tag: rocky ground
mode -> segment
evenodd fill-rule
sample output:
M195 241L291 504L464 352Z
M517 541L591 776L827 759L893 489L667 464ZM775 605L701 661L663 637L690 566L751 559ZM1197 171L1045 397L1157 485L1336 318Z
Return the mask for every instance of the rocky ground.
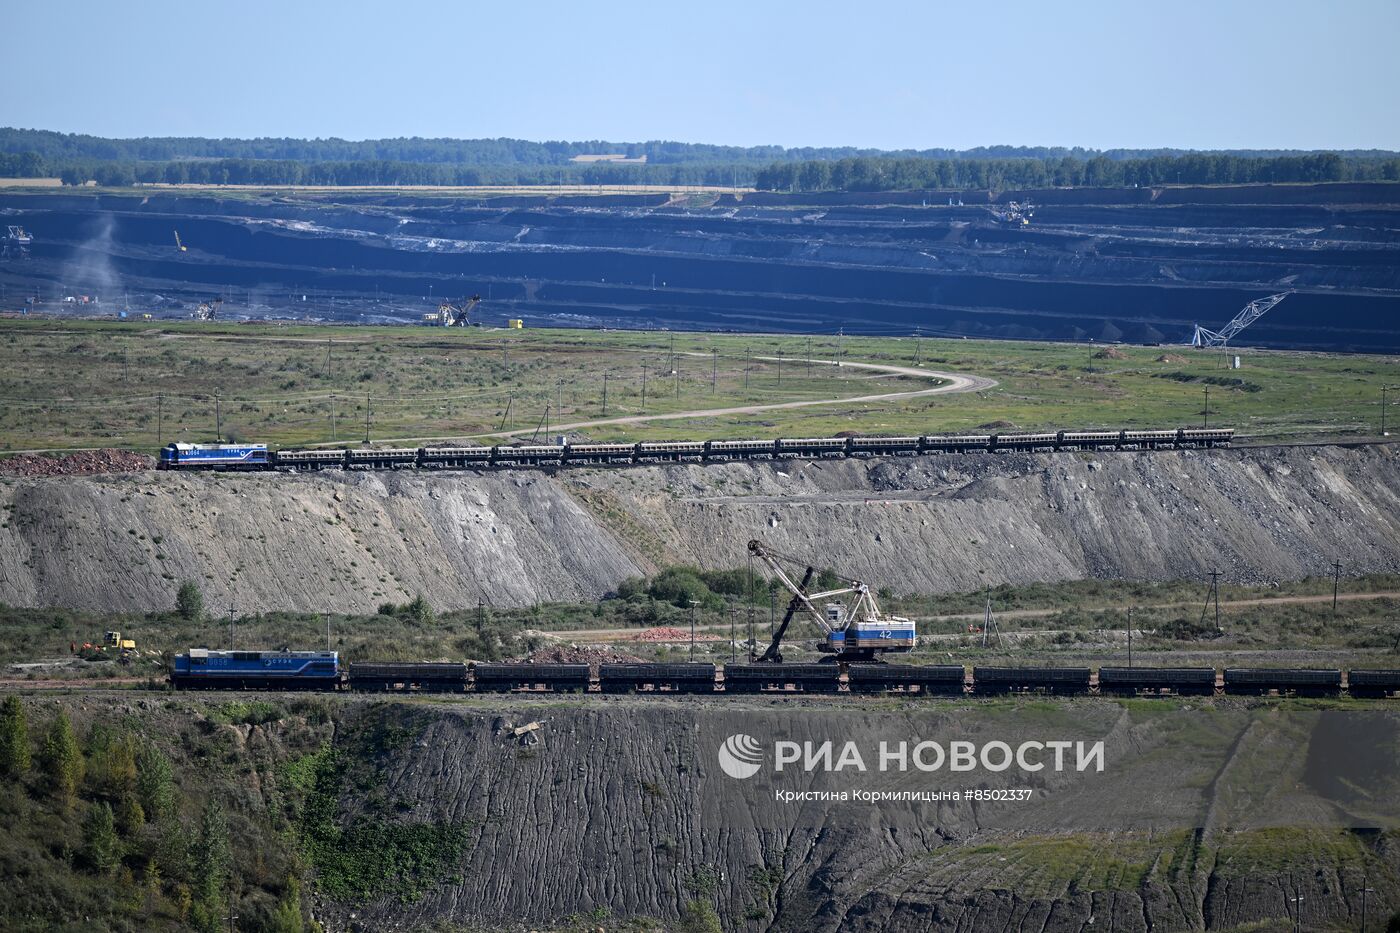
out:
M90 451L82 451L59 456L47 456L24 454L0 459L0 476L20 476L24 477L86 475L139 471L154 467L154 458L122 449L104 448Z
M1040 702L966 701L913 704L873 700L550 698L499 697L403 700L357 697L107 695L25 698L35 724L66 707L82 735L100 719L135 729L169 751L179 784L217 797L257 844L239 855L286 864L315 817L341 827L342 851L303 853L307 909L330 930L673 929L688 905L699 901L727 931L1025 931L1280 930L1291 927L1300 897L1303 930L1359 929L1362 888L1375 930L1400 906L1400 846L1394 833L1369 829L1346 798L1349 782L1364 781L1394 809L1395 749L1320 781L1308 764L1359 738L1342 717L1382 715L1382 739L1396 736L1396 716L1219 701L1192 711L1090 700ZM750 780L725 776L715 755L725 737L739 732L770 742L964 737L1010 741L1051 734L1104 739L1109 750L1106 772L1018 775L1009 784L1035 788L1032 804L776 801L775 790L952 788L949 772L911 778L876 773L776 774L768 763ZM336 895L346 878L382 861L372 842L396 853L412 838L426 846L446 826L456 841L358 896ZM244 913L269 894L251 887L238 895ZM1188 740L1191 758L1167 754L1172 735ZM314 770L323 804L301 803ZM533 721L535 742L525 745L512 730ZM372 840L352 830L378 826Z
M14 605L146 610L168 608L180 579L199 581L211 606L245 612L276 609L363 611L421 593L438 609L597 598L625 579L669 564L692 563L711 568L744 567L749 538L900 592L968 591L989 583L1099 578L1196 579L1217 568L1228 582L1261 583L1322 574L1338 559L1347 573L1394 572L1400 565L1400 449L1375 446L1268 448L1138 454L975 455L858 461L762 463L544 472L182 475L155 472L66 477L0 477L0 600Z

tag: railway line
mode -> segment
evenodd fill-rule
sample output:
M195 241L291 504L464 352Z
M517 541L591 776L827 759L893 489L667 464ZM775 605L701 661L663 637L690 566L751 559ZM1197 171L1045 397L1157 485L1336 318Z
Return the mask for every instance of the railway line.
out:
M407 448L269 449L266 444L169 444L160 451L158 470L275 471L438 469L506 469L600 465L612 466L801 459L835 459L948 454L1101 450L1141 451L1229 447L1234 437L1234 429L1224 428L1065 430L1004 434L808 437L804 438L647 441L632 443L577 443L450 446Z
M1074 666L1019 666L1013 667L868 663L603 663L595 671L589 664L509 662L365 662L342 664L337 652L262 651L220 651L193 649L174 658L168 679L175 689L510 694L590 693L651 695L682 694L725 696L740 694L886 694L906 697L1024 695L1157 697L1202 696L1350 697L1362 699L1400 699L1400 669L1261 668Z

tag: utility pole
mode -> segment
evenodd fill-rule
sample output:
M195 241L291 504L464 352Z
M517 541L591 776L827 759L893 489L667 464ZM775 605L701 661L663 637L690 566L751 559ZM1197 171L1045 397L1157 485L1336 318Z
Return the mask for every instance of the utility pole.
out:
M917 368L921 363L921 332L916 332L915 341L915 355L914 364Z
M564 380L560 377L557 381L557 396L555 412L558 417L562 417L562 391L564 384Z
M1215 617L1215 628L1217 633L1221 631L1220 620L1220 609L1218 583L1220 571L1213 570L1208 572L1211 579L1210 585L1200 619L1200 623L1203 624L1212 601L1214 601Z
M680 396L680 372L678 360L679 359L673 358L673 372L675 391L675 396L678 400Z
M1385 384L1383 383L1381 387L1381 437L1388 437L1387 424L1388 393L1400 389L1400 384Z
M989 585L985 587L986 597L984 623L982 632L983 638L982 648L989 647L993 637L1000 645L1000 634L998 625L992 613L992 602L990 596L990 589Z
M692 597L689 601L690 605L690 661L694 662L695 646L696 607L697 605Z
M229 636L229 651L234 650L235 641L234 630L234 608L231 604L228 608Z
M326 375L329 380L332 375L332 342L331 338L327 338L326 361Z
M158 395L158 447L163 447L163 395Z
M221 414L221 390L216 390L216 443L222 443Z
M644 414L646 410L646 395L647 373L647 368L644 363L641 367L641 410Z
M780 347L777 352L777 383L781 385L783 356L783 351Z
M1132 617L1133 611L1130 607L1127 611L1127 634L1128 656L1128 667L1132 668L1132 636L1133 632L1132 625Z
M729 610L731 625L731 663L737 663L736 621L737 609L732 608Z
M505 426L513 404L514 395L514 391L512 391L509 396L507 405L504 411L499 425L497 430L503 430Z
M371 408L371 398L369 394L366 395L366 409L365 432L364 442L367 446L370 442Z
M335 410L336 395L332 393L329 400L330 410L330 423L331 439L333 443L336 439Z
M1367 894L1375 891L1366 886L1367 879L1363 873L1362 905L1361 918L1361 928L1360 933L1366 933L1367 903Z
M1339 582L1341 566L1341 561L1334 561L1332 566L1334 579L1334 589L1332 603L1332 612L1335 617L1337 612L1338 602Z
M607 417L608 395L608 385L609 375L604 372L603 378L602 416Z
M717 392L717 348L712 348L712 395Z
M1209 409L1209 386L1204 387L1205 401L1205 405L1203 413L1203 420L1202 427L1204 428L1208 427Z
M331 652L331 614L328 610L325 614L326 632L326 651Z
M812 373L813 360L812 355L812 339L810 335L806 339L806 348L807 374L809 378Z
M675 336L673 332L670 336L670 344L669 353L671 364L671 368L673 371L676 367L675 340Z
M843 348L844 338L844 327L838 328L837 357L837 365L840 366L843 358L844 346Z

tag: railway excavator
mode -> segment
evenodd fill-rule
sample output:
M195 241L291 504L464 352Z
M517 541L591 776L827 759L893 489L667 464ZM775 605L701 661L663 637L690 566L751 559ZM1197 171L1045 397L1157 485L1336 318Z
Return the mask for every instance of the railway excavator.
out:
M867 584L856 580L830 590L810 592L816 570L804 561L777 553L756 539L748 543L749 553L769 567L780 582L792 595L781 623L775 630L771 643L757 661L761 663L782 663L781 646L790 624L798 613L804 613L815 622L824 635L816 650L831 657L823 660L856 663L880 662L886 654L908 654L917 644L915 621L906 618L883 615L874 594ZM799 584L784 567L782 560L806 568ZM842 598L851 598L849 607Z

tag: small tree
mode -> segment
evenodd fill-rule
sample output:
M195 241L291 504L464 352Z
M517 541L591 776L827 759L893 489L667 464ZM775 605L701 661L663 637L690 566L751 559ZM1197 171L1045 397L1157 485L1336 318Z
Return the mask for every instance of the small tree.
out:
M227 824L222 807L215 800L210 800L202 812L199 831L196 843L191 852L192 861L191 874L194 884L194 893L199 901L211 906L219 903L229 875L231 856Z
M101 874L110 874L118 865L120 858L120 843L115 830L114 815L110 805L104 801L91 806L84 821L81 857L89 867Z
M184 619L188 621L197 621L203 616L204 602L202 592L196 583L188 580L181 582L176 595L176 612Z
M19 777L28 771L31 764L31 754L26 717L23 705L17 696L10 695L0 705L0 775L11 777Z
M289 878L284 892L272 914L267 929L276 933L303 933L305 926L302 914L300 885L295 878Z
M41 753L43 768L52 792L66 803L71 803L83 776L84 762L66 711L60 711L46 737Z
M160 749L147 741L139 750L136 761L136 788L137 798L147 818L154 822L160 822L173 813L175 800L172 771L169 761Z

